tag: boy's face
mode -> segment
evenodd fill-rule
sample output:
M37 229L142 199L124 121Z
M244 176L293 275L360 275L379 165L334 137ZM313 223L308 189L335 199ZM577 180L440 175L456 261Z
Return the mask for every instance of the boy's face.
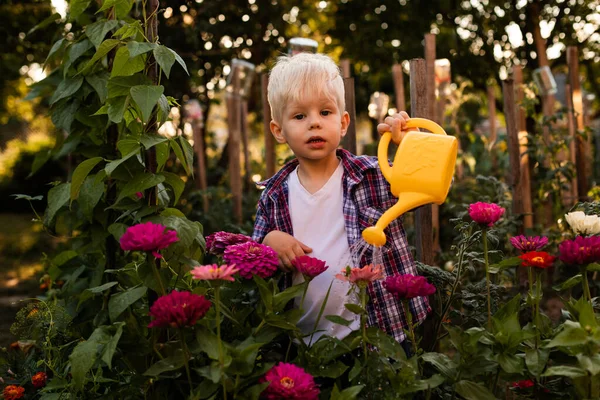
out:
M335 101L323 94L319 96L305 96L299 101L290 101L285 108L280 122L271 121L271 131L279 143L287 143L299 161L308 160L317 161L333 156L341 140L346 133L349 123L349 116L347 112L341 113Z

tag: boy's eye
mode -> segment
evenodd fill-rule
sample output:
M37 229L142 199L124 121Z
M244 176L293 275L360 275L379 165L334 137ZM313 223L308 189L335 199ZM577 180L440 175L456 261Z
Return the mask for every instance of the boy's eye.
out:
M303 119L305 117L301 114L297 114L292 118L299 120Z
M321 110L321 115L326 116L330 115L331 113L331 111L327 110L323 110L322 112Z

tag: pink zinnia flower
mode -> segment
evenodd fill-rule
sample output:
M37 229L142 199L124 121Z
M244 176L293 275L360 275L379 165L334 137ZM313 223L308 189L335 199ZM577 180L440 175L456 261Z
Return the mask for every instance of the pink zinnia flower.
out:
M533 236L529 237L522 235L521 235L510 238L511 245L522 252L537 251L541 249L548 244L548 237Z
M291 263L307 280L311 280L322 273L329 268L326 266L326 262L310 256L304 255L293 259Z
M559 246L560 255L559 256L560 260L569 265L587 265L587 264L600 261L600 237L596 236L585 237L581 236L577 236L574 240L564 240Z
M403 299L411 299L415 297L428 296L436 292L435 286L429 283L425 277L421 276L416 276L409 274L403 275L395 275L389 277L382 283L386 290L393 294L396 298Z
M239 270L241 277L248 279L252 279L253 275L257 275L262 278L267 278L271 276L277 271L279 262L277 254L271 247L251 241L243 243L234 245L226 248L223 257L227 264L234 264Z
M123 250L143 251L150 252L157 258L163 258L158 251L167 247L173 243L178 241L177 232L173 230L166 230L165 226L151 222L146 222L129 227L120 239L120 245Z
M501 218L505 211L505 209L494 203L475 202L477 203L470 204L468 211L471 218L477 223L484 226L491 227Z
M193 268L190 272L194 280L221 280L234 281L233 275L239 271L234 265L226 265L218 266L216 263L211 265L197 266Z
M341 274L336 274L336 278L343 281L349 281L354 284L362 286L374 281L379 280L383 278L383 270L381 265L369 264L361 268L346 268L344 271L343 269Z
M217 255L223 254L225 249L229 246L247 242L252 240L250 237L242 234L231 233L222 231L220 231L210 235L206 237L206 249L209 253Z
M266 382L270 382L269 386L262 392L261 397L270 400L286 399L293 400L317 400L320 392L311 375L307 373L301 368L292 364L280 363L269 370L259 381L261 383Z
M167 295L159 297L150 308L149 315L155 318L148 325L149 328L156 327L179 327L192 326L196 323L198 319L202 318L210 308L211 304L204 296L185 291L182 292L174 291Z

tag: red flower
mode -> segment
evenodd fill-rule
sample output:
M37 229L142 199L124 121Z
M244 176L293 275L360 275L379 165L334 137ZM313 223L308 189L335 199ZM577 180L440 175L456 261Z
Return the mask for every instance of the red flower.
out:
M322 273L328 269L325 262L316 258L305 255L292 259L291 263L307 280L311 280Z
M475 202L477 203L470 204L468 211L471 218L477 223L484 226L491 227L501 218L505 211L505 209L494 203Z
M573 240L564 240L559 246L559 250L560 254L559 257L561 261L568 265L587 265L587 264L600 261L600 237L596 236L586 237L578 236Z
M429 283L425 277L421 276L416 276L410 274L396 275L388 277L383 283L384 288L396 297L400 299L411 299L415 297L428 296L436 292L435 286Z
M257 275L262 278L267 278L273 275L277 270L279 261L276 253L271 247L251 241L244 243L233 245L226 248L223 257L225 262L230 265L234 264L239 270L240 276L247 279L252 279L253 275Z
M523 254L518 257L522 260L522 266L527 267L534 267L543 269L548 268L552 265L556 257L552 256L546 252L542 252L532 251Z
M369 283L383 278L383 270L381 265L374 265L370 264L360 268L346 268L344 271L343 269L341 274L336 274L336 278L343 281L349 281L354 284L361 286L365 286Z
M157 259L162 257L158 251L165 248L178 241L177 232L172 230L165 231L166 227L160 224L156 224L152 222L146 222L129 227L120 239L120 245L123 250L127 250L151 252Z
M47 381L47 374L44 372L37 372L31 379L32 384L35 388L39 389L45 386Z
M242 234L230 233L228 232L220 231L210 235L206 237L206 248L207 252L217 255L223 254L225 249L229 246L244 243L252 240L250 237Z
M280 362L278 365L272 368L260 379L260 383L266 382L270 382L269 386L262 392L261 397L270 400L284 399L295 400L317 400L320 392L316 385L312 376L296 365Z
M534 382L532 380L528 379L529 380L522 380L517 382L513 382L511 386L520 389L525 389L530 388L534 386Z
M158 298L151 307L149 313L154 319L147 327L178 327L193 326L198 320L204 316L212 304L203 296L198 295L185 291L182 292L174 291L166 295Z
M4 400L15 400L23 398L24 396L25 389L21 386L13 385L9 385L4 388L3 394Z

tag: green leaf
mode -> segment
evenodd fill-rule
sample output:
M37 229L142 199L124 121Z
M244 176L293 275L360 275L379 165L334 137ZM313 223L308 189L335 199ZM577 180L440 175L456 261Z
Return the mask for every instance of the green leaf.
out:
M45 69L46 65L50 62L59 51L63 49L63 47L69 42L66 42L65 38L61 38L54 43L47 56L41 69Z
M70 133L72 124L75 118L76 113L80 106L80 102L78 99L74 99L70 98L63 102L62 101L53 106L51 119L54 124L57 128L61 128Z
M578 274L568 279L562 283L558 285L553 286L553 289L557 291L562 291L570 288L573 287L582 282L582 274Z
M136 153L140 151L140 146L138 141L134 139L122 139L117 142L117 148L121 154L122 158L123 157L130 154L134 152L136 152Z
M522 261L519 257L514 257L506 259L505 259L500 262L501 263L491 265L489 268L490 272L494 274L498 273L504 269L505 269L521 265Z
M154 57L165 74L168 79L170 72L172 66L176 60L175 56L172 51L170 51L167 47L160 45L153 50Z
M545 346L549 348L562 346L563 347L573 346L585 344L588 339L588 333L577 323L570 321L565 321L564 328L551 342Z
M474 382L463 380L456 383L455 387L455 391L465 399L468 400L496 400L496 397L491 393L483 386Z
M178 139L180 145L183 151L188 169L185 170L189 176L194 176L193 163L194 165L194 152L193 148L187 139L183 136L179 136Z
M582 377L587 375L586 371L578 367L569 366L563 365L558 366L553 366L548 368L541 376L563 376L571 378L575 378Z
M114 160L107 164L104 169L107 175L110 176L115 169L122 163L132 157L138 154L141 149L141 148L138 144L137 148L134 148L130 149L130 152L121 158L116 160Z
M600 354L595 354L592 356L588 356L581 354L577 354L577 358L581 367L585 369L593 376L600 374Z
M92 170L97 164L103 160L103 157L94 157L84 161L78 165L74 171L72 176L72 180L70 190L70 198L71 202L78 198L80 190L84 181Z
M176 60L181 66L188 75L190 75L189 74L188 70L184 61L174 50L170 49L169 49L174 55L176 59Z
M85 27L85 31L86 35L94 45L97 49L105 38L106 34L118 26L118 21L114 20L110 20L102 19Z
M158 108L157 119L161 125L165 123L168 119L170 111L170 108L169 103L166 96L162 95L159 99L158 104Z
M130 181L122 187L118 197L115 204L122 200L124 198L135 195L135 193L144 191L149 188L154 187L160 183L164 182L165 178L164 176L145 173L144 172L137 175Z
M377 327L371 327L367 329L367 342L379 349L380 353L386 357L390 357L396 360L406 360L406 354L402 346L395 340Z
M87 8L88 7L91 0L71 0L69 3L69 12L70 20L72 21L77 19Z
M69 357L71 366L70 370L72 375L74 385L77 390L83 389L85 382L85 377L89 371L94 365L97 358L99 346L107 342L110 338L105 326L101 326L94 331L88 340L79 343L73 350Z
M436 374L425 380L416 380L406 387L400 388L399 393L401 394L405 394L419 392L428 391L441 385L445 381L444 377L438 374Z
M518 313L520 309L521 300L521 296L522 295L518 294L498 310L493 316L494 320L498 323L499 329L505 332L515 332L521 329L517 319L517 329L505 329L504 324L513 319Z
M258 287L260 296L264 305L268 311L273 312L273 292L271 288L267 285L266 281L257 275L254 275L253 278L254 281Z
M139 73L134 75L125 77L121 76L111 77L108 82L108 99L115 97L126 96L130 94L130 90L133 86L142 85L151 85L152 83L148 77Z
M135 287L123 292L115 294L110 297L108 305L109 315L111 321L115 321L128 307L137 301L144 296L148 288L144 286L139 287Z
M157 171L162 171L163 168L165 164L169 157L170 151L170 141L164 141L166 142L159 143L156 145L157 167Z
M108 342L105 347L104 351L102 355L102 361L108 365L109 369L112 368L112 359L116 351L118 343L123 331L124 322L120 322L113 325L117 325L117 329L115 333Z
M62 99L70 96L79 90L83 82L83 77L79 76L71 78L67 78L60 82L60 83L50 99L50 103L51 105Z
M136 38L135 37L144 33L140 20L135 20L130 23L126 23L113 34L113 37L118 37L122 40L132 37ZM141 43L139 42L131 41L130 43ZM136 54L132 54L133 57L141 52ZM131 47L129 49L131 54ZM127 46L129 47L129 42Z
M108 228L108 232L114 237L117 242L120 242L121 237L125 232L127 230L128 226L122 223L112 223Z
M200 350L208 355L208 357L214 360L219 360L218 341L218 337L214 333L204 326L199 325L195 328L196 330L196 337L198 345Z
M184 155L183 151L179 143L175 140L171 139L170 141L171 147L177 158L181 163L185 170L187 175L190 175L191 172L190 167L187 163L187 159Z
M145 86L135 86L130 89L131 95L134 101L140 109L142 116L143 123L146 123L150 117L150 116L155 105L157 104L158 100L165 90L163 86Z
M95 46L90 41L86 39L75 43L68 46L65 59L63 63L63 76L67 76L67 74L71 65L91 48Z
M42 29L48 26L56 21L61 19L62 18L60 14L58 13L53 13L53 14L46 18L41 22L37 24L27 32L26 36L28 36L40 29Z
M158 135L154 135L147 134L140 136L140 143L144 146L146 150L160 143L162 143L168 140L166 137Z
M595 316L594 309L591 303L585 300L583 296L577 303L577 308L579 312L579 316L578 320L580 324L585 330L588 326L592 328L598 327L598 323Z
M587 264L586 270L589 272L600 272L600 263L592 263L588 265Z
M116 39L108 39L101 43L91 60L89 60L82 72L89 70L95 63L105 56L114 48L121 42Z
M157 45L153 43L143 42L131 41L127 43L127 49L129 50L130 56L130 57L134 57L147 52L151 51L156 48ZM138 22L140 21L135 21Z
M313 376L323 377L335 379L341 376L349 367L340 361L337 361L324 366L322 365L313 371Z
M107 99L108 105L108 116L111 121L115 123L120 123L123 119L125 113L129 105L130 100L130 96L121 96L123 97L111 98Z
M59 209L66 205L69 200L70 196L70 183L64 183L50 189L48 193L48 205L45 212L44 219L44 225L49 226L53 221L55 216Z
M59 267L65 264L71 260L78 256L78 253L72 250L66 250L64 251L63 251L57 255L52 259L52 265Z
M298 285L294 285L277 294L273 298L273 308L276 313L283 310L290 300L297 297L301 296L308 282L304 282Z
M549 357L549 351L542 349L527 349L525 352L525 362L527 367L531 374L537 377L543 372L547 364Z
M104 103L107 98L107 87L109 75L106 71L102 71L96 74L90 75L85 77L86 82L91 85L98 95L100 103Z
M445 376L452 380L456 380L458 369L458 365L446 355L441 353L426 353L422 355L422 359L427 362L433 364L435 368Z
M106 290L118 284L118 282L114 281L113 282L109 282L100 286L92 287L93 288L88 288L85 290L91 292L89 293L97 294L101 293Z
M294 330L294 331L298 330L296 323L290 321L283 316L278 315L270 313L265 316L265 322L270 325L286 330ZM299 311L297 309L289 311Z
M158 376L162 373L170 371L178 370L184 366L186 357L181 349L177 349L174 355L161 360L151 366L143 375L150 376Z
M360 305L351 303L347 303L346 305L345 303L345 308L352 312L352 313L360 315L363 314L367 313L366 312Z
M127 47L122 46L118 49L113 63L113 67L111 71L111 77L120 76L129 76L133 75L138 72L143 71L145 67L144 55L139 55L131 58Z
M185 184L181 178L177 175L173 173L163 171L159 174L165 177L165 183L172 187L175 198L174 199L174 205L176 205L179 199L185 188Z
M513 354L506 354L502 353L498 355L498 362L502 369L506 372L510 374L522 374L524 367L522 358L517 357Z
M336 324L342 325L347 327L351 325L353 322L352 320L347 320L337 315L328 315L324 317L326 318L325 319Z

